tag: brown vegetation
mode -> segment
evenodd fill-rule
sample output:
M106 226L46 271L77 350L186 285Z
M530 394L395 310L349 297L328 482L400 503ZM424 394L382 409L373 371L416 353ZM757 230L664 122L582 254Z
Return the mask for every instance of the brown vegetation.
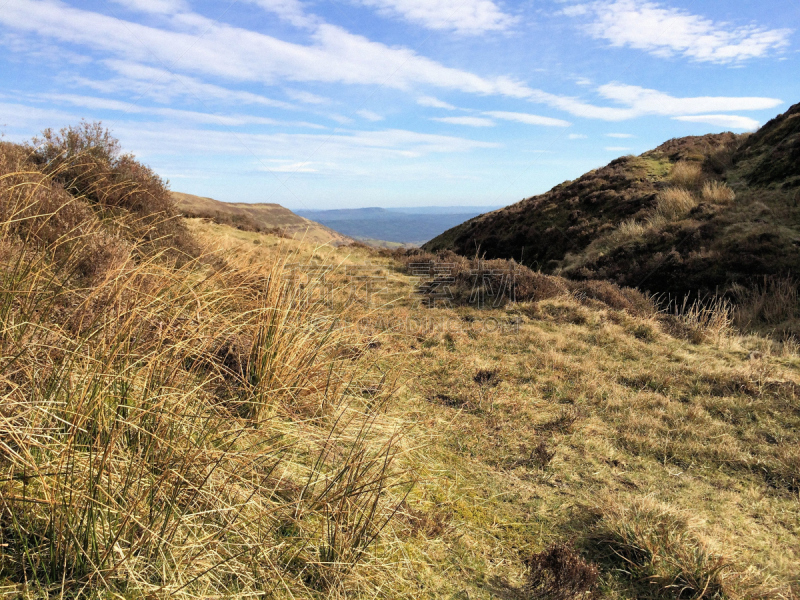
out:
M147 595L246 594L274 594L280 588L310 591L342 588L360 563L369 562L371 548L395 509L386 492L398 483L393 465L397 433L374 435L378 413L391 391L378 391L364 407L350 390L361 383L363 363L339 359L336 350L342 342L359 343L360 338L332 325L348 309L343 305L335 315L283 275L283 260L249 266L244 256L204 256L176 214L163 183L146 168L116 151L116 143L98 127L85 126L56 135L48 132L37 150L4 143L0 160L0 308L0 387L0 589L13 595L76 597L88 590Z
M451 250L468 257L477 254L489 259L512 258L545 274L559 274L574 280L610 280L619 285L678 297L717 294L733 300L741 289L756 286L763 277L781 278L800 272L800 207L799 200L800 104L751 135L724 134L674 139L638 157L625 157L543 194L469 221L445 233L423 246L430 251Z
M0 196L0 594L16 598L67 597L484 598L792 598L798 594L799 364L796 344L737 334L730 321L747 305L756 319L778 323L796 309L796 285L786 278L743 289L739 310L722 300L673 302L667 315L646 294L605 281L572 281L530 270L510 260L483 261L416 251L381 253L357 246L332 248L191 219L185 221L195 253L159 248L148 231L124 226L134 210L94 202L27 162L28 149L4 144ZM373 302L352 292L359 285L340 264L380 275L383 297ZM443 283L453 287L451 303L425 302ZM476 283L487 303L470 302ZM83 252L87 242L114 253ZM110 196L94 180L98 198Z

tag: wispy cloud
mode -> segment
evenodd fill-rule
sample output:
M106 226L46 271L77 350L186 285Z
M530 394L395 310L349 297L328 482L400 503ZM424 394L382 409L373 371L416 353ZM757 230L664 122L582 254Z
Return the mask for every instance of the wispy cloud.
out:
M497 111L490 111L483 114L497 119L518 122L530 125L534 125L556 127L568 127L572 125L567 121L525 113Z
M102 63L119 76L106 80L99 80L83 78L76 79L75 83L103 93L131 92L140 97L148 98L161 103L168 103L178 99L190 99L212 102L220 101L241 104L266 106L297 111L297 107L292 104L249 92L231 89L203 82L193 77L174 73L163 69L126 61L111 59Z
M251 3L259 6L263 9L276 15L283 20L297 27L307 28L311 28L317 25L321 22L319 18L314 15L307 13L302 3L297 0L247 0Z
M383 116L375 112L368 110L357 110L356 114L369 121L376 122L384 120Z
M422 96L417 99L417 104L427 107L438 108L449 110L459 110L458 107L443 101L431 96Z
M423 85L484 96L496 95L542 103L580 117L620 121L644 115L672 116L772 108L782 101L766 98L675 98L658 91L618 84L601 86L598 93L623 107L605 107L531 88L523 83L505 76L485 77L464 70L448 67L406 48L387 46L328 24L319 25L311 35L312 45L292 43L253 31L218 23L196 14L183 15L185 31L176 31L148 26L74 8L57 1L13 0L0 11L0 22L9 28L95 49L123 58L125 62L155 64L155 68L168 68L184 73L200 74L232 81L272 84L283 81L374 85L403 90Z
M411 23L433 30L443 30L454 31L461 34L475 35L493 31L505 31L518 22L516 18L505 13L492 0L352 0L356 3L377 9L380 14L391 17L399 17Z
M313 162L297 162L293 163L284 161L278 161L282 163L274 166L267 166L263 169L279 173L315 173L319 172L319 169L312 167Z
M607 136L605 137L620 139L627 139L634 138L635 136L631 134L623 133L610 133L605 135Z
M588 139L588 136L584 134L570 134L567 138L571 140Z
M189 10L188 4L183 0L111 0L115 3L123 6L129 9L148 13L165 14L174 14L180 12L185 12Z
M617 104L618 106L598 106L576 98L561 96L540 91L533 91L530 96L530 100L554 107L579 117L612 121L624 121L648 115L671 116L698 114L710 112L744 111L772 109L784 103L779 99L755 97L694 97L678 98L659 91L625 84L613 83L598 87L597 91L600 96Z
M260 133L205 129L185 125L173 120L166 123L145 122L120 119L115 124L113 133L121 139L125 147L140 156L165 155L173 154L181 156L259 156L266 162L276 159L292 163L307 163L313 159L317 163L355 160L372 162L389 159L415 158L433 154L464 154L475 150L500 148L498 143L472 140L465 137L433 134L397 129L384 129L377 131L348 131L334 134L310 132L304 133ZM64 125L75 122L80 117L73 112L24 104L0 102L0 124L38 128Z
M571 16L587 18L586 31L595 38L606 40L616 47L628 47L643 50L659 57L683 56L695 61L727 64L765 56L784 49L788 46L792 29L769 29L752 25L736 27L726 23L717 23L707 18L654 2L638 0L613 0L574 5L566 9L564 13Z
M463 117L454 117L432 118L431 120L448 124L475 127L492 127L496 124L490 119L479 117L473 117L465 116Z
M752 119L748 117L732 115L695 115L693 116L684 116L674 117L674 120L686 122L707 124L718 127L729 128L735 130L754 131L760 127L759 121Z
M148 26L44 0L16 0L6 4L0 14L0 23L10 28L104 51L133 62L154 63L189 73L200 73L227 79L271 84L280 81L367 84L406 90L417 83L482 95L502 95L521 98L531 92L524 84L504 76L487 78L460 69L450 68L406 48L387 46L330 24L322 24L313 31L311 45L296 44L253 31L216 22L196 14L184 15L181 24L186 30L176 31Z
M323 97L303 90L287 89L285 91L288 96L293 99L306 104L319 105L329 104L331 101L329 98Z
M321 125L305 122L288 122L260 116L239 114L218 114L192 111L161 107L149 107L117 100L70 94L42 94L40 97L54 103L67 104L88 109L120 112L132 115L137 114L159 116L172 120L202 124L232 127L247 125L275 125L305 127L319 129L326 129Z

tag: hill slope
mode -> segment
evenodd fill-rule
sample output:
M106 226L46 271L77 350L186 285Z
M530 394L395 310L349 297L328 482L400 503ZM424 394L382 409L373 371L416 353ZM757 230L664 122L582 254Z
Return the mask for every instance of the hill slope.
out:
M640 293L603 282L570 282L501 261L486 265L450 255L446 276L439 257L417 251L386 253L359 246L334 248L178 216L163 180L119 148L99 126L80 126L31 146L0 144L0 598L261 598L288 599L462 598L663 599L794 599L800 592L800 411L800 346L735 334L724 319L662 314ZM509 287L497 285L516 272L515 303Z
M331 243L335 245L350 243L351 239L325 226L300 216L278 204L264 203L255 204L222 202L214 199L176 192L172 192L172 196L179 210L185 215L191 217L209 218L220 224L227 224L247 231L268 232L280 231L291 238L302 238L311 243Z
M730 133L674 139L640 156L625 156L572 182L565 182L545 194L529 198L504 209L480 216L449 230L424 246L432 252L447 249L469 256L478 252L488 258L512 258L549 273L559 273L578 279L602 278L656 292L675 293L708 292L738 284L749 284L764 275L783 275L800 271L800 208L800 105L796 105L751 136L738 136Z

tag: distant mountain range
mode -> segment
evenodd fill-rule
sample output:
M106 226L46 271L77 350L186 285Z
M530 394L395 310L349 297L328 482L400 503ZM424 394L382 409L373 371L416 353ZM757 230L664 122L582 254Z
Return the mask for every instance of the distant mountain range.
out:
M326 226L344 235L363 241L379 240L408 245L420 245L449 229L481 214L500 208L500 206L441 206L437 207L419 207L340 209L332 210L296 210L298 215Z

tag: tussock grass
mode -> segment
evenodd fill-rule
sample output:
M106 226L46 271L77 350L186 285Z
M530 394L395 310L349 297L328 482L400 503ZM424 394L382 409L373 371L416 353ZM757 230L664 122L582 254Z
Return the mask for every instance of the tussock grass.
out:
M674 185L688 189L694 189L699 188L703 180L703 176L702 165L698 163L685 161L679 161L673 165L669 175L669 179Z
M366 344L359 334L339 325L349 309L345 299L334 312L285 275L291 254L268 263L251 264L246 255L187 254L197 247L182 225L137 197L162 198L158 180L143 188L114 170L141 171L130 158L106 171L105 150L96 149L93 129L67 141L69 161L60 153L38 170L20 147L3 146L0 176L0 387L0 581L6 594L80 596L98 590L132 595L303 595L370 588L378 582L363 574L379 567L372 550L405 493L394 487L408 482L394 466L401 431L380 417L394 388L389 384L374 389L367 402L359 393L370 370L365 361L341 358L339 347Z
M611 235L610 238L613 243L619 245L623 245L628 242L643 239L650 228L645 224L633 219L629 219L621 223Z
M730 593L728 581L732 567L728 559L710 549L702 537L697 535L690 518L648 497L629 502L610 502L598 510L600 521L595 527L590 538L602 560L612 563L646 594L654 588L658 596L670 598L714 598L727 597Z
M656 205L654 211L654 217L661 217L668 221L677 219L684 216L697 206L698 202L691 192L684 188L678 187L671 187L659 192Z
M726 183L717 181L709 181L704 184L701 192L703 200L716 204L725 205L730 204L736 199L736 194Z
M795 319L800 311L797 282L792 277L766 277L758 285L747 288L741 285L733 290L737 302L735 316L737 324L744 328L759 323L764 323L768 325L777 325L783 322Z

